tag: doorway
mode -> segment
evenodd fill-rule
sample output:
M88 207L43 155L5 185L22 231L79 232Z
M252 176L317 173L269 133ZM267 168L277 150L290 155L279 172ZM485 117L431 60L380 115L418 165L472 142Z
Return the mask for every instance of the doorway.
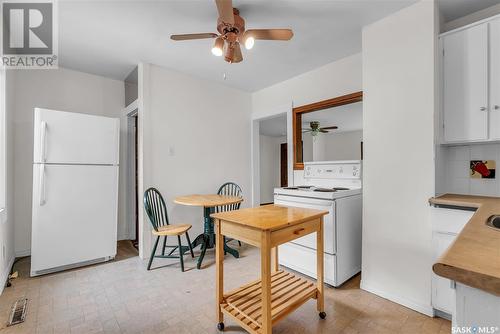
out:
M137 128L138 120L138 116L136 113L133 117L133 121L134 129L133 127L134 147L133 162L134 170L133 172L135 184L134 191L135 196L134 201L134 205L133 209L136 213L133 215L134 223L135 237L132 242L133 246L138 250L139 238L139 223L138 210L137 206L139 199L138 195L139 191L138 184L138 133Z
M287 133L287 118L285 113L274 117L265 119L259 121L259 150L260 202L260 206L274 203L274 188L285 186L288 184Z
M139 199L138 194L138 128L138 110L134 109L127 114L127 218L128 216L127 223L128 238L131 242L133 247L138 250L139 248L139 226L138 203Z
M287 187L288 185L288 147L287 143L281 143L280 148L280 187Z

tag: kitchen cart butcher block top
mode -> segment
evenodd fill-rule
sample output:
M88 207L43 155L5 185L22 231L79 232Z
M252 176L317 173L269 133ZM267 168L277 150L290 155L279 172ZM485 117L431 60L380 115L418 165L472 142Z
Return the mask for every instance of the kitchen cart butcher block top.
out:
M433 271L439 275L475 288L500 296L500 231L486 225L489 217L500 214L500 197L489 197L465 195L447 194L430 199L430 204L439 205L477 208L476 212L465 226L454 242L433 266Z
M311 209L273 205L266 205L255 208L250 208L213 214L210 216L213 218L231 222L261 230L267 230L272 231L299 224L311 220L320 218L329 212Z

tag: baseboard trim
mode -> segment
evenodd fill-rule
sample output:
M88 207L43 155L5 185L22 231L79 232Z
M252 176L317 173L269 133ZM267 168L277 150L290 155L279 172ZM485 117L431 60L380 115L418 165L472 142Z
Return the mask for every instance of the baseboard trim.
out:
M15 257L12 257L9 262L1 276L0 279L1 284L0 289L0 295L2 294L4 289L9 275L12 267L14 263L15 259Z
M425 305L408 299L404 297L393 294L371 284L367 284L362 278L360 285L361 289L379 296L383 298L394 302L421 313L430 317L434 317L434 311L431 305Z

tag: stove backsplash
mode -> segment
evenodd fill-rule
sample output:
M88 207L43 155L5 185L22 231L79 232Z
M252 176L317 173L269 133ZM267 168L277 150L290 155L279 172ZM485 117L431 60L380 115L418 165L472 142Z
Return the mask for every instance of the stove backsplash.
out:
M489 165L500 164L500 143L493 144L478 144L458 146L437 146L436 155L436 194L451 193L474 195L495 196L500 196L500 175L495 175L495 178L479 177L471 177L471 162L483 161L484 162L489 161Z

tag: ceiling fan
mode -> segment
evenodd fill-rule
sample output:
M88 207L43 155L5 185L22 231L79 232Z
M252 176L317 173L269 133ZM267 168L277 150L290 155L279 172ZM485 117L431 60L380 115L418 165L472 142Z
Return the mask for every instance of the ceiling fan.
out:
M302 131L303 133L307 133L310 132L312 136L316 136L320 133L329 133L328 129L329 130L339 129L338 128L337 126L320 127L320 122L318 121L313 121L311 122L310 123L310 128Z
M216 56L224 56L225 61L232 63L237 63L243 60L240 43L244 44L247 50L252 48L256 40L280 40L285 41L289 40L293 37L293 33L291 29L253 29L245 30L245 21L239 14L239 10L232 7L232 0L215 0L219 15L217 22L217 29L220 34L212 33L201 33L189 34L171 35L171 39L175 41L215 38L214 46L211 51Z

